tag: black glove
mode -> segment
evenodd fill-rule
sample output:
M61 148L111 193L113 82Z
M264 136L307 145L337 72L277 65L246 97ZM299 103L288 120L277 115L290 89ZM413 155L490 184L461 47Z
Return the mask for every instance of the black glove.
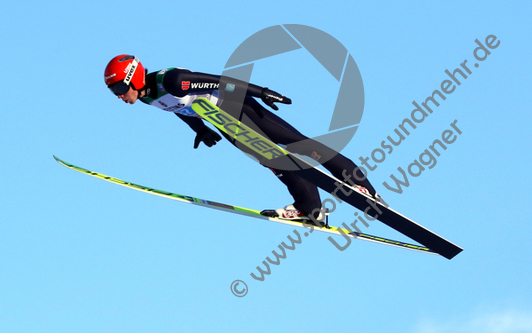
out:
M273 109L277 111L278 107L273 103L275 102L279 102L285 104L291 104L292 102L290 99L274 91L272 91L267 88L263 88L261 95L261 98L264 103Z
M202 131L198 132L195 138L194 143L194 149L197 149L201 141L202 142L206 145L206 146L211 147L217 144L215 143L219 141L222 139L220 135L208 127L205 127Z

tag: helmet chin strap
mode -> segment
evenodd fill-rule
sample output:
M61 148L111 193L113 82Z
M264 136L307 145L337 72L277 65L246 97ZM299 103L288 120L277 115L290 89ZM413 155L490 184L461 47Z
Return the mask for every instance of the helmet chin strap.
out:
M147 89L144 88L140 90L137 90L139 94L138 97L138 98L142 98L146 96L147 96Z

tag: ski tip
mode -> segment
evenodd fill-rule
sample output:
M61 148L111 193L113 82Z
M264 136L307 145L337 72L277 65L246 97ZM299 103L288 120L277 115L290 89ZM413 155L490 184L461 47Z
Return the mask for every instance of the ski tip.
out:
M67 166L67 163L66 162L62 160L58 157L54 155L53 154L54 159L60 164L64 166Z

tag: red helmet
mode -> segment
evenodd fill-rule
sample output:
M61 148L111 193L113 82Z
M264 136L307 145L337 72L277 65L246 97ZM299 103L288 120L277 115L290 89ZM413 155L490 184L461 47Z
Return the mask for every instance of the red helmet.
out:
M108 64L105 70L104 75L105 83L112 92L116 95L121 95L127 93L130 85L136 90L142 89L145 85L145 70L139 59L132 55L119 55L112 59Z

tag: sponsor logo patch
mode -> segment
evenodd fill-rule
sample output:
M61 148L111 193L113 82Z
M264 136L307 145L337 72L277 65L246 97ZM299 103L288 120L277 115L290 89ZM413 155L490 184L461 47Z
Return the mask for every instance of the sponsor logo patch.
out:
M200 82L198 83L193 83L191 84L191 88L196 89L217 89L219 85L218 83L210 83Z
M124 71L124 73L125 73L127 74L130 70L132 66L132 63L129 63Z
M164 109L165 111L174 112L178 110L183 108L186 105L182 103L179 103L179 104L168 107L166 106ZM159 102L159 103L163 104L160 102Z
M235 88L236 88L234 84L230 84L228 83L225 88L224 90L230 92L234 92Z
M311 156L314 160L318 161L321 157L321 155L320 155L315 151L314 150L311 154Z

